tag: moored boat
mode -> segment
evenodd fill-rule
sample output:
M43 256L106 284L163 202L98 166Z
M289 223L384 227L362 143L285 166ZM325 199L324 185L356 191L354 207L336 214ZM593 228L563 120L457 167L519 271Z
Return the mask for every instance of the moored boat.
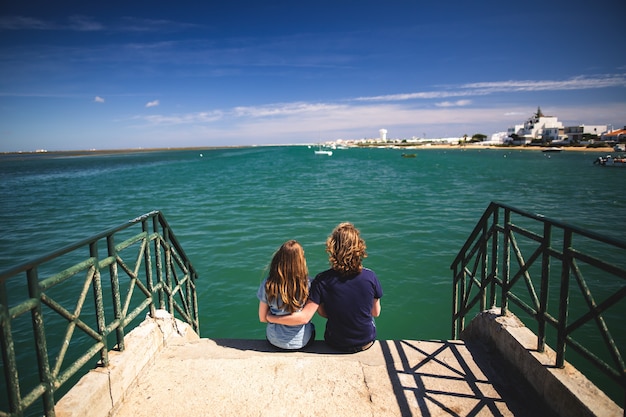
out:
M561 148L557 147L549 147L544 149L541 151L545 153L550 152L561 152L562 150Z
M625 155L614 157L610 154L606 156L599 156L593 163L600 166L607 167L626 167L626 157Z
M316 150L314 151L315 155L323 155L332 156L333 152L330 150L324 149L323 150L321 145L319 145L318 150Z

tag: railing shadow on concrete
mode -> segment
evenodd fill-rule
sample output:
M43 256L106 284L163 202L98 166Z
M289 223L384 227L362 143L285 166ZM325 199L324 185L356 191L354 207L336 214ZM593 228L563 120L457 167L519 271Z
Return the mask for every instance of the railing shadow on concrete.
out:
M556 416L517 373L495 351L488 351L486 345L470 343L458 340L444 341L379 340L370 350L354 354L339 352L318 339L306 349L292 352L277 349L264 340L224 339L211 339L220 347L265 354L280 352L295 356L310 355L332 356L340 360L360 361L363 367L384 367L389 381L386 385L375 379L367 383L371 390L376 390L383 386L391 386L397 406L397 412L404 416L419 415L423 416L440 415L462 416L466 415L515 416Z
M527 385L524 380L517 377L501 358L492 352L486 351L483 344L469 345L461 341L420 341L396 340L381 342L381 347L398 406L402 415L420 415L424 416L439 415L459 416L464 415L480 415L501 416L505 415L528 416L552 416L552 413Z

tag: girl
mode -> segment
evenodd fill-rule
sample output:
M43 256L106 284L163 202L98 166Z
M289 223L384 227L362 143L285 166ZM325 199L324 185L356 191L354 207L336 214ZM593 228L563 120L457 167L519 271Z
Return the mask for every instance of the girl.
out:
M267 340L273 345L279 348L289 350L301 349L313 341L315 337L315 331L313 323L307 322L303 324L291 325L285 325L269 323L266 318L269 313L278 316L288 315L301 310L307 301L310 283L303 247L296 240L289 240L283 244L273 256L270 266L269 275L260 286L257 292L257 297L259 301L259 321L267 323L266 334Z

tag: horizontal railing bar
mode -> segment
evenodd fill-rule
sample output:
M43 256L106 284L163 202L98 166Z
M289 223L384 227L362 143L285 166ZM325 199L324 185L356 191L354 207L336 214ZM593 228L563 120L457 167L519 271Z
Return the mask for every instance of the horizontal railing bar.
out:
M3 281L15 275L51 260L89 245L92 242L100 240L118 232L122 231L145 219L156 215L161 212L154 211L128 221L128 222L112 228L105 231L66 246L35 259L31 261L28 261L20 265L0 273L0 281Z
M563 253L557 249L550 247L545 249L547 254L552 258L554 258L560 261L564 260L563 259Z
M35 298L30 298L15 306L14 306L9 309L9 315L11 320L15 319L21 315L30 311L37 307L39 304L39 300Z
M115 246L115 249L116 253L119 253L138 242L142 242L146 239L148 234L145 232L141 232L119 243Z
M45 291L54 286L61 283L77 274L95 266L95 258L89 258L87 259L48 278L41 280L39 284L41 291Z
M543 238L543 236L531 231L521 227L514 224L510 224L511 231L530 239L536 242L542 242Z
M528 218L545 223L549 223L553 226L566 230L570 230L576 234L587 237L593 240L600 241L619 248L626 249L626 242L613 237L604 235L593 231L587 230L577 226L568 224L564 222L548 218L540 214L534 214L500 202L493 202L492 204L496 205Z
M626 279L626 270L614 265L605 262L596 258L573 249L571 249L570 252L574 258L579 260L592 266L594 266L620 278Z
M99 260L98 265L98 270L102 270L110 266L116 262L116 260L115 256L107 256L109 257L102 258Z

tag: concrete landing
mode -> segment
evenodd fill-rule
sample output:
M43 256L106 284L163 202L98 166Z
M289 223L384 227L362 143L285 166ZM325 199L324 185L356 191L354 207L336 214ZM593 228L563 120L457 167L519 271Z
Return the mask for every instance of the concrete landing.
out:
M378 340L369 350L353 354L345 354L333 350L320 340L302 352L287 352L276 349L264 340L222 339L200 339L190 327L158 309L153 317L148 317L125 337L125 351L109 351L109 366L90 370L55 406L56 417L80 417L225 416L337 416L512 416L623 417L625 412L568 363L562 370L552 367L554 351L539 353L532 349L537 338L514 316L501 316L495 311L485 311L475 318L467 329L467 341Z
M517 384L497 374L501 370L486 353L470 349L461 341L379 341L367 351L354 354L342 354L332 351L319 340L305 352L283 352L276 350L264 340L218 340L200 339L186 344L167 346L157 357L153 365L141 375L115 413L114 417L183 416L420 416L475 416L527 416L550 415L527 391L516 391Z

